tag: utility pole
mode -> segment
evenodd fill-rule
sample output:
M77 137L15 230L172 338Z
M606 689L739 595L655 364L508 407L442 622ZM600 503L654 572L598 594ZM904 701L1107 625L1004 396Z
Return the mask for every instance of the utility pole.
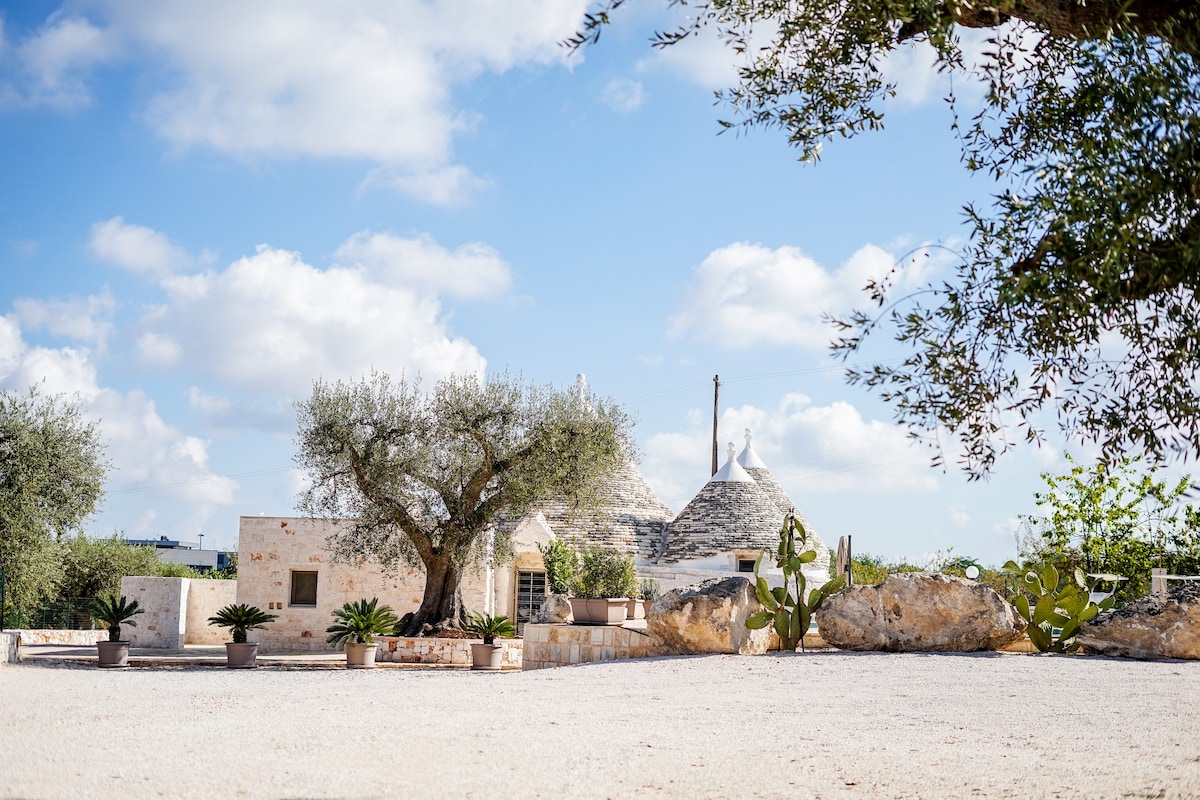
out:
M710 475L715 474L718 470L718 412L719 390L720 384L719 375L714 375L713 431L712 440L712 467Z

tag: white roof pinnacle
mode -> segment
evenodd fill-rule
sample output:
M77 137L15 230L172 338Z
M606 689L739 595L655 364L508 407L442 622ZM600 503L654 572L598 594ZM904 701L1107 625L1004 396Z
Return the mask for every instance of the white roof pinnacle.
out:
M757 468L766 469L766 465L752 448L751 442L752 438L752 433L751 429L745 428L745 438L746 444L744 448L737 458L737 462L743 467L747 469L753 469Z
M727 462L711 477L709 482L743 482L754 483L754 479L743 468L735 458L736 449L734 444L730 441L727 452Z

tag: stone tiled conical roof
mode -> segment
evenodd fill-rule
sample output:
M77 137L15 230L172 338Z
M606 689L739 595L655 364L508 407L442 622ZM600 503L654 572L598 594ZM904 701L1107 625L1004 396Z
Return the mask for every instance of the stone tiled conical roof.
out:
M734 458L734 446L730 444L728 462L705 485L672 522L668 530L667 545L658 563L674 563L705 558L735 550L748 550L776 546L783 517L772 500Z
M601 500L598 510L589 512L572 512L567 503L558 500L545 503L540 508L556 537L572 538L581 543L611 548L640 560L649 561L658 553L668 525L675 513L659 499L633 464L628 463L606 483L601 492Z
M818 563L825 563L828 559L829 550L807 519L803 515L752 447L751 441L754 436L748 427L745 431L745 446L737 458L738 462L771 499L779 511L779 522L790 511L804 527L809 537L809 545L818 553Z

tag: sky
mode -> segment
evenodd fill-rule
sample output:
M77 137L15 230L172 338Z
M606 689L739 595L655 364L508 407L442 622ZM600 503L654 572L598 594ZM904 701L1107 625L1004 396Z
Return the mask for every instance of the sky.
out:
M531 381L567 386L583 371L593 391L614 397L636 417L641 470L663 502L679 512L710 475L713 375L720 375L720 450L752 428L755 448L826 542L852 534L856 552L921 560L946 550L996 565L1014 556L1018 515L1033 513L1042 471L1066 471L1059 446L1027 447L1003 457L987 482L929 466L930 451L912 444L877 398L845 383L823 315L868 306L861 286L901 262L901 287L948 275L946 251L905 259L915 247L962 243L966 202L986 202L992 187L965 172L929 46L915 42L883 65L899 92L886 106L886 130L826 145L817 164L801 164L778 130L721 135L713 92L729 83L737 58L716 40L701 39L656 52L649 37L680 20L664 1L622 10L596 46L573 55L557 44L576 30L589 4L581 0L288 3L92 0L59 2L0 2L0 389L72 394L100 428L113 467L103 508L87 525L93 535L164 536L232 549L241 515L292 515L303 478L294 468L295 401L307 398L314 379L358 379L375 369L435 380L452 372L512 371ZM856 364L899 355L881 338ZM979 101L976 89L954 86L967 111Z

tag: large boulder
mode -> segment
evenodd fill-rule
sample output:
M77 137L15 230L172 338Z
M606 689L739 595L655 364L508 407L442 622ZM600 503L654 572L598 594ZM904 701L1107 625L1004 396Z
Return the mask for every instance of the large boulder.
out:
M547 594L538 609L532 616L530 622L536 624L569 624L573 623L572 607L567 595L559 594Z
M878 586L852 586L827 598L816 614L820 636L832 647L855 650L967 652L998 649L1020 638L1026 625L1013 607L988 586L965 579L941 574L904 573L890 576Z
M1200 587L1194 584L1175 590L1166 597L1154 596L1143 598L1115 610L1103 613L1082 628L1077 640L1089 653L1145 659L1167 658L1200 659Z
M771 641L771 628L753 631L746 628L745 621L752 614L762 610L750 581L741 576L722 579L712 579L695 586L681 588L665 593L646 612L647 631L656 646L667 652L679 654L714 653L760 654L766 652Z

